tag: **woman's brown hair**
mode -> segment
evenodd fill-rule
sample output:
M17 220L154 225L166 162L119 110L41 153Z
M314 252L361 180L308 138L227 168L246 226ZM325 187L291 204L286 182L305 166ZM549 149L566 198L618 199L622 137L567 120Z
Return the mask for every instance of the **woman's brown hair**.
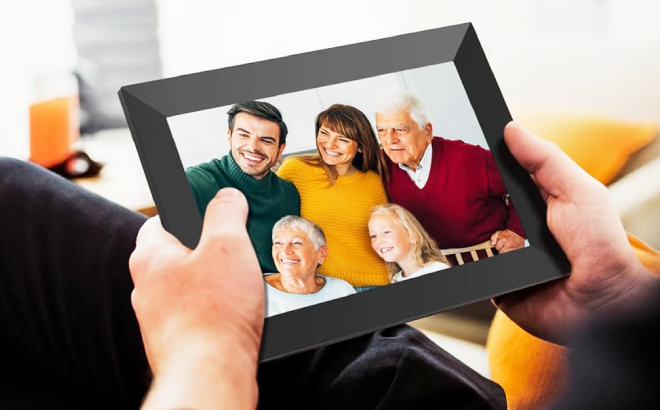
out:
M322 126L332 131L342 135L358 143L358 151L352 163L358 170L364 173L372 170L377 172L385 184L389 181L384 155L369 120L363 112L352 106L341 104L335 104L318 114L315 120L315 139ZM338 174L334 166L329 165L324 162L319 152L313 154L302 156L302 160L312 165L319 166L325 170L331 185L335 184ZM317 142L317 151L320 149Z

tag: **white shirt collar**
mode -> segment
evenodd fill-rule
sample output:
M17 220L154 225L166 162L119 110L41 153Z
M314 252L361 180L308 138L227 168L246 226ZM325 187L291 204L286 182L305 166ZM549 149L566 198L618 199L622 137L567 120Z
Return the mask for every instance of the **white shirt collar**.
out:
M432 160L432 143L429 143L421 160L419 165L414 171L407 166L403 164L398 164L399 168L405 171L416 185L420 189L424 187L429 177Z

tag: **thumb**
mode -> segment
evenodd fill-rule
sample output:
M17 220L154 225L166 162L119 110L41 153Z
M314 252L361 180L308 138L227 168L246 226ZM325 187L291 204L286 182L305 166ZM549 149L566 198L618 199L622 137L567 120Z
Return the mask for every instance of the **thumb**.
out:
M164 229L161 223L159 216L154 216L145 222L139 231L136 240L136 246L129 259L129 270L134 283L136 284L141 281L144 276L148 277L149 268L150 264L158 260L158 256L163 254L176 255L179 259L184 257L191 251L180 243L178 239Z
M590 189L595 181L553 143L540 139L516 122L512 121L504 128L504 139L512 155L534 178L540 189L555 197L561 197L567 199L584 195L584 189Z
M200 239L200 246L218 239L230 237L239 238L244 234L245 238L249 240L246 229L246 224L248 213L248 204L246 198L239 190L232 188L224 188L217 192L216 196L209 203L205 212L202 231Z

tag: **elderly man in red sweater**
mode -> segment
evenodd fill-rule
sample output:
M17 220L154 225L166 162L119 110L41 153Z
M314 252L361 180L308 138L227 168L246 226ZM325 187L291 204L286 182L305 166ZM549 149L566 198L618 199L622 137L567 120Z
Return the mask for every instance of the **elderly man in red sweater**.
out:
M432 124L428 120L423 105L417 97L407 92L401 91L382 96L376 111L376 128L387 158L389 173L388 194L391 202L399 204L413 213L434 239L441 249L470 247L489 240L500 254L524 247L525 235L516 211L511 203L502 179L489 150L457 140L450 140L433 136Z

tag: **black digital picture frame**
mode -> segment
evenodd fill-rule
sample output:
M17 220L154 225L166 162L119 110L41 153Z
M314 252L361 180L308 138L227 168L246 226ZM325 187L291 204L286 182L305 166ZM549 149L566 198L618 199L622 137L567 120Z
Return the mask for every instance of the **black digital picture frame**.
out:
M507 254L451 268L452 275L431 274L391 286L387 286L271 317L265 319L260 361L269 360L413 320L445 310L563 277L570 271L570 265L546 226L546 206L532 180L509 153L503 140L503 130L511 117L472 24L452 26L248 64L121 87L119 97L163 226L191 249L197 245L201 232L202 220L192 193L167 118L174 116L224 106L243 101L259 99L406 70L449 62L453 63L509 193L514 202L530 245Z

